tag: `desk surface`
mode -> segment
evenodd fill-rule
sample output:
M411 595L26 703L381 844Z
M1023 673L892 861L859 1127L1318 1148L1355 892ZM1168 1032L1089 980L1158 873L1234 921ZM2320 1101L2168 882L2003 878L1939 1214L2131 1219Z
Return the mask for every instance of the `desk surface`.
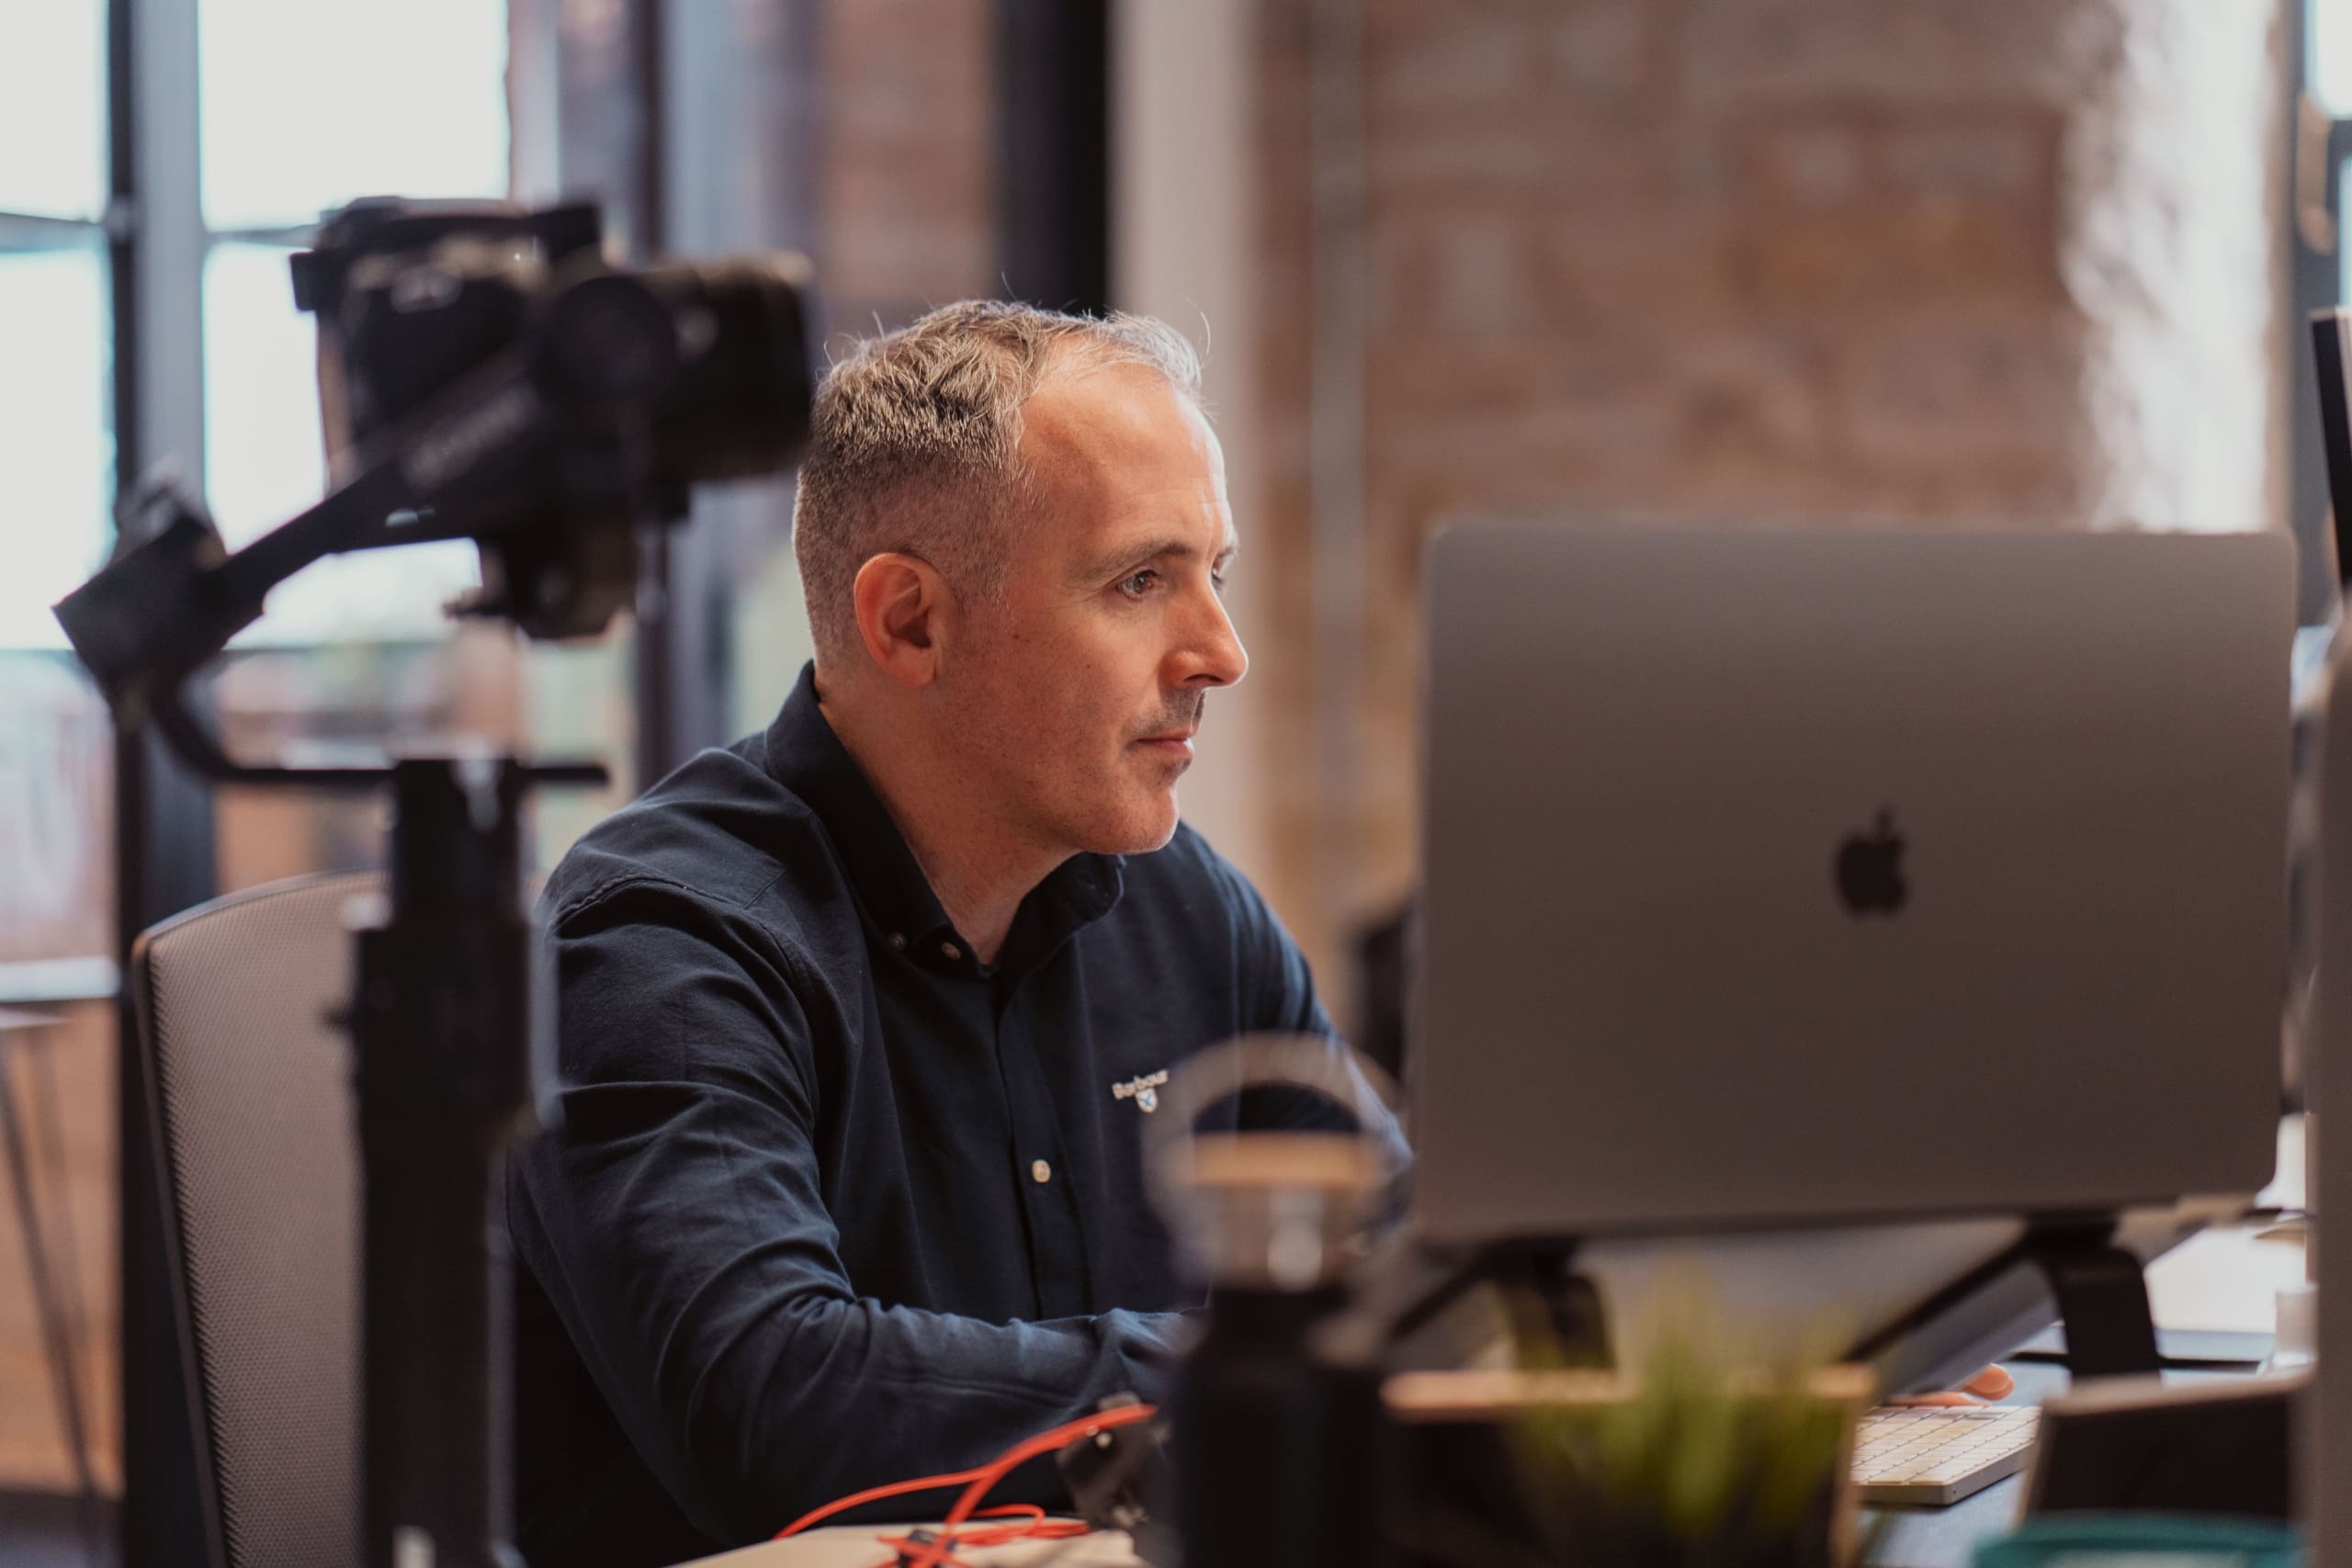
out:
M1889 1521L1866 1559L1867 1568L1969 1568L1976 1545L2008 1529L2016 1523L2024 1500L2024 1476L2003 1481L1953 1506L1865 1511L1865 1521L1883 1517ZM692 1568L887 1568L891 1553L876 1538L906 1528L868 1526L818 1530L790 1541L766 1543L702 1561ZM1043 1542L967 1554L967 1560L998 1568L1139 1568L1124 1534L1113 1532L1072 1541ZM2013 1365L2018 1388L2007 1403L2036 1404L2068 1386L2065 1369L2046 1361Z
M880 1534L900 1532L905 1527L867 1526L817 1529L788 1541L764 1543L697 1562L689 1568L883 1568L891 1562L891 1550L877 1543ZM1139 1568L1124 1532L1105 1532L1076 1540L1034 1542L963 1553L964 1560L1000 1568Z
M2239 1227L2203 1233L2151 1269L2151 1299L2160 1327L2169 1330L2267 1334L2277 1286L2303 1278L2301 1243L2267 1237L2260 1227ZM2014 1526L2023 1504L2024 1477L2008 1479L1947 1507L1866 1511L1866 1519L1883 1512L1892 1521L1867 1558L1870 1568L1968 1568L1976 1544ZM865 1526L813 1531L791 1541L765 1543L701 1561L693 1568L885 1568L891 1552L876 1540L883 1528ZM970 1554L968 1561L1010 1568L1137 1568L1124 1535L1111 1533L1072 1541L1043 1542ZM2018 1362L2010 1366L2018 1386L2007 1403L2036 1404L2068 1386L2066 1370L2050 1362Z

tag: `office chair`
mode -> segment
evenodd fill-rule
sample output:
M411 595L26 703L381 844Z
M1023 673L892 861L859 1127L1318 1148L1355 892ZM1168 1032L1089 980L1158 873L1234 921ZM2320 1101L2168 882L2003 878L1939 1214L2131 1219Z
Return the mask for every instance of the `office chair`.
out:
M211 1562L226 1568L304 1568L358 1560L359 1258L358 1168L347 1035L331 1020L345 1003L353 956L343 908L381 886L375 872L304 876L212 901L147 931L133 949L130 978L162 1184L164 1228L189 1387Z

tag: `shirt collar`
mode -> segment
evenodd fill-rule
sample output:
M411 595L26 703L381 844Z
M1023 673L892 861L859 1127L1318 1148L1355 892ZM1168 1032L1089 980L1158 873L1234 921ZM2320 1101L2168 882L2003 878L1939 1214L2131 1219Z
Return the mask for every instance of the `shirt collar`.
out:
M804 667L794 688L764 735L764 765L771 777L809 807L830 837L855 897L884 942L928 968L978 976L985 973L955 929L884 803L820 709L812 663ZM1122 857L1079 853L1061 864L1025 897L1000 957L999 970L1026 970L1050 954L1078 930L1110 912L1123 891Z

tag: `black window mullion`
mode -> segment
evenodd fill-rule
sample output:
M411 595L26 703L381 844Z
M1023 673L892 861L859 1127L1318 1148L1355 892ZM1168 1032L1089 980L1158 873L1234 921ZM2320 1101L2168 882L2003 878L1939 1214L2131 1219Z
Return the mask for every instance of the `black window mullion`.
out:
M2290 27L2282 63L2287 102L2293 107L2287 122L2288 239L2285 284L2290 306L2287 396L2290 413L2290 525L2301 554L2299 623L2309 626L2326 624L2338 600L2337 579L2327 570L2329 507L2312 350L2308 323L2312 313L2343 304L2344 224L2341 170L2352 149L2352 121L2335 119L2316 137L2312 117L2324 112L2313 96L2311 60L2313 6L2293 7L2299 25ZM2318 181L2325 221L2313 225L2304 208ZM2352 518L2336 522L2335 540L2340 543Z
M168 456L192 485L202 477L200 270L204 245L197 203L197 24L194 6L176 0L111 0L108 18L109 244L117 492ZM124 1568L193 1568L209 1561L217 1539L203 1505L187 1361L177 1332L144 1074L126 988L118 1049L119 1274L124 1504L119 1515ZM138 931L211 896L216 889L211 794L148 733L117 739L115 820L118 959L125 963Z
M114 209L121 220L109 224L116 485L119 498L158 463L171 462L187 485L201 494L203 473L200 276L205 243L197 207L196 23L193 7L169 0L112 0L110 39L110 174ZM123 953L137 931L213 894L210 792L159 753L157 768L126 754L118 789L141 808L119 813L118 871Z
M1000 259L1008 297L1056 309L1101 313L1109 310L1111 210L1110 178L1112 6L1107 0L1001 0L996 9L995 85Z

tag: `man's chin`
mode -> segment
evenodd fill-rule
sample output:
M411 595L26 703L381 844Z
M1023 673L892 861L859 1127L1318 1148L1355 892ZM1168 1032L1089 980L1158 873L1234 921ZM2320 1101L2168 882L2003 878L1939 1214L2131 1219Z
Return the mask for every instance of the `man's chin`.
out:
M1171 787L1153 806L1126 814L1114 825L1105 823L1103 831L1091 836L1087 848L1094 853L1125 855L1146 854L1162 849L1172 839L1180 818L1174 792Z

